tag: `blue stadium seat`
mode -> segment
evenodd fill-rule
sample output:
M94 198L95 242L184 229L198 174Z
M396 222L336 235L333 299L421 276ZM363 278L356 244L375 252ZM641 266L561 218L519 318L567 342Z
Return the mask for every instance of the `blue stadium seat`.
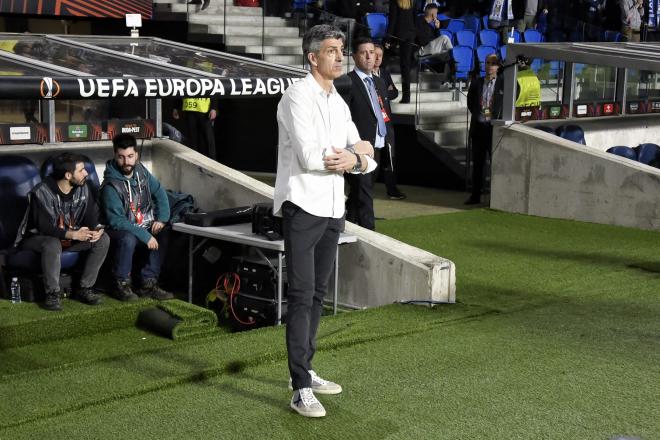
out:
M633 160L637 160L637 153L634 149L627 146L615 146L606 150L606 152L613 154Z
M455 66L456 70L455 74L457 79L468 79L471 71L473 70L474 64L473 49L468 47L461 46L457 46L452 49L452 56L455 62Z
M19 156L0 156L0 202L3 209L0 218L0 249L6 249L12 246L17 234L18 229L27 208L27 195L34 186L41 182L39 168L29 159ZM40 272L40 258L38 254L27 250L21 250L8 253L6 264L9 270ZM79 253L63 251L61 258L61 267L65 270L74 266L78 262ZM94 168L91 182L95 181L98 189L98 177ZM49 169L52 173L52 163Z
M623 40L623 36L620 32L616 31L607 30L606 32L605 30L605 41L610 42L619 42Z
M460 18L465 22L464 30L472 30L475 34L476 35L481 29L481 24L480 17L472 15L467 15Z
M474 49L476 46L476 37L475 33L471 30L461 30L456 33L456 42L458 46L465 46L470 47Z
M21 221L27 208L27 195L32 188L41 181L38 167L30 160L22 156L2 155L0 159L0 205L2 209L0 217L0 249L10 248L13 244Z
M491 54L497 54L497 48L490 46L484 46L482 45L476 48L477 59L479 62L480 72L480 76L483 77L485 76L485 61L487 56Z
M506 55L507 45L502 45L499 49L499 54L500 58L502 61L503 63L506 59Z
M500 46L499 41L499 34L495 30L489 29L484 29L479 32L479 39L480 45L487 46L498 47Z
M482 27L484 29L489 29L488 22L488 15L485 15L481 17Z
M451 17L447 15L440 13L438 13L437 18L440 21L447 21L451 20Z
M370 30L371 38L377 41L382 41L387 34L388 22L388 15L383 13L367 13L364 17L364 24L368 26Z
M565 139L584 145L586 145L586 143L583 130L580 126L572 124L568 124L557 127L556 131L556 135Z
M528 29L524 31L524 41L527 43L539 43L543 41L543 35L538 30L532 29Z
M658 167L658 163L660 160L660 148L657 144L651 143L643 143L636 147L637 153L637 160L642 163Z
M453 19L448 22L447 30L448 30L455 34L459 31L463 30L465 26L465 24L463 20L457 19Z
M452 32L445 29L441 29L439 32L440 35L444 35L448 37L452 42L453 45L457 44L456 43L456 41Z
M514 43L520 43L521 41L521 35L519 31L515 29L513 29L513 37Z
M547 13L540 12L537 16L537 18L536 29L540 32L544 34L547 30Z
M306 5L311 4L315 1L313 0L293 0L292 7L294 11L297 11L304 10Z

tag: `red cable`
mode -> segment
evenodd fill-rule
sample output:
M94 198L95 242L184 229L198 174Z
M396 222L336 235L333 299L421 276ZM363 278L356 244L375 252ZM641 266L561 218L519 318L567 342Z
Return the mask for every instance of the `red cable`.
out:
M231 313L235 320L244 325L253 325L257 323L254 318L250 316L247 322L240 319L236 313L233 306L234 299L235 295L239 292L240 288L240 277L235 273L226 273L221 275L216 282L216 290L218 289L221 279L225 293L228 295L228 300ZM230 277L232 278L230 281Z

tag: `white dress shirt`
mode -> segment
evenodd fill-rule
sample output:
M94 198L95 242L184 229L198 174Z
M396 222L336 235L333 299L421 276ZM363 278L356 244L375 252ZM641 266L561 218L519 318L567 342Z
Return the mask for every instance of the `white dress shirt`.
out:
M281 208L283 203L288 200L310 214L321 217L341 218L345 212L344 181L343 172L326 170L323 160L324 155L334 154L331 147L344 148L352 146L361 140L356 127L352 121L349 108L333 86L330 92L325 91L310 73L303 79L296 82L287 89L278 105L277 116L279 132L277 173L275 187L273 213L281 217ZM376 169L376 162L368 156L361 156L367 159L368 164L365 174Z
M362 82L365 89L367 93L367 97L371 95L369 88L365 82L365 78L369 77L373 80L373 76L367 74L356 67L354 70ZM385 141L384 136L380 136L377 129L376 131L374 144L374 148L379 149L384 147ZM381 109L373 109L375 114L376 111L381 111ZM370 101L370 106L373 107L371 103ZM374 86L375 88L375 81Z

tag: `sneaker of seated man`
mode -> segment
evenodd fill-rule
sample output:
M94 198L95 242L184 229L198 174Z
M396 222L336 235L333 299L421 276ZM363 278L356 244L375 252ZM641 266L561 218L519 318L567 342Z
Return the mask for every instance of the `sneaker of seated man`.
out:
M40 254L41 266L46 294L43 308L53 311L61 310L61 289L59 283L62 251L85 252L85 261L79 287L75 291L73 298L90 305L98 305L102 300L93 290L99 270L108 252L109 240L103 229L99 227L96 201L86 182L88 174L84 166L85 159L81 156L64 152L54 159L52 173L30 191L28 198L29 203L16 240L16 246Z
M127 134L120 134L113 139L114 158L107 162L101 192L102 209L109 227L108 234L114 249L112 270L114 278L114 295L119 299L125 301L138 299L131 285L131 274L133 267L134 255L139 252L146 254L146 262L140 270L141 288L138 292L141 296L149 297L161 300L174 298L172 294L158 287L158 278L160 273L161 249L164 225L169 219L170 209L166 193L157 179L140 163L135 138Z

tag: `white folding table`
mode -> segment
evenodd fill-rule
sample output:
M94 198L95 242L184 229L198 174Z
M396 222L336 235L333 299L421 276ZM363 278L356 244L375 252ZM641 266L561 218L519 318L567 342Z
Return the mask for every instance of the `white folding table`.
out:
M193 281L193 257L195 253L208 239L212 239L246 245L252 247L277 274L277 325L281 325L283 288L283 275L282 271L284 255L284 240L271 241L264 237L253 233L251 223L245 223L225 226L203 227L195 226L182 223L173 223L173 230L189 234L189 242L188 251L189 255L188 270L188 301L192 303ZM337 248L334 270L333 314L337 314L338 288L339 254ZM269 259L262 253L261 249L276 251L278 256L278 262L277 269L273 267ZM357 236L341 233L339 239L339 245L357 241ZM195 237L202 237L201 241L195 245Z

